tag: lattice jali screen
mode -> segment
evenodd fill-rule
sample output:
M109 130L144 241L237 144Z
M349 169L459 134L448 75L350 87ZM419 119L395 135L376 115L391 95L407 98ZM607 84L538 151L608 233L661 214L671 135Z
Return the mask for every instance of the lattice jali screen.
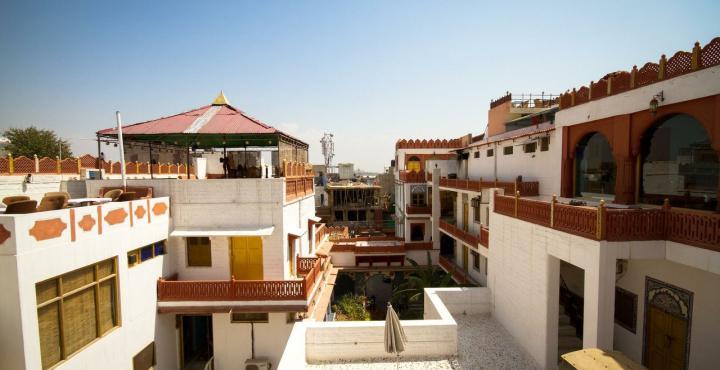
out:
M112 172L115 173L121 173L121 164L120 162L116 162L112 164Z
M137 163L133 162L128 162L130 163L126 163L126 173L131 173L129 174L136 173L137 173Z
M720 64L720 37L716 37L701 50L700 67L705 68L713 66Z
M138 169L139 173L149 173L149 167L148 163L144 162L143 162L138 165L139 168Z
M602 79L597 82L592 84L591 87L591 96L593 100L595 99L599 99L606 96L607 94L607 80L603 79Z
M57 173L57 163L55 160L48 157L43 157L43 158L39 160L39 173Z
M611 87L611 94L615 94L629 90L631 85L631 73L624 71L616 73L612 78Z
M575 104L581 104L587 102L589 99L589 88L585 86L580 87L576 92L575 99Z
M94 157L88 154L87 154L80 157L80 163L82 168L96 168L97 164L97 159Z
M658 80L659 68L659 64L655 63L648 62L641 68L636 72L635 87L647 85L655 82Z
M669 59L666 64L665 77L666 79L681 75L692 71L692 53L687 52L683 51L678 51L674 56Z
M13 159L14 163L14 173L35 173L35 163L34 159L31 159L24 156L20 156Z
M77 173L79 172L77 159L71 158L67 158L63 159L60 163L61 171L63 173Z
M8 159L4 157L0 157L0 173L9 173L9 161Z

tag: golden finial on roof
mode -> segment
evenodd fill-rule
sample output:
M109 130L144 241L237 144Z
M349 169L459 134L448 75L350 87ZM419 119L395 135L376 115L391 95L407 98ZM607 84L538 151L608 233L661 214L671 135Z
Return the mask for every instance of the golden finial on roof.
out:
M220 93L215 99L212 103L212 105L231 105L221 89Z

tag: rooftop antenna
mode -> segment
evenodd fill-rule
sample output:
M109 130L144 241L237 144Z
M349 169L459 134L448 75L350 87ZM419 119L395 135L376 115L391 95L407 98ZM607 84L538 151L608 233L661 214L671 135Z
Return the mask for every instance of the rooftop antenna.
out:
M329 133L324 133L323 137L321 138L320 142L322 146L322 153L324 157L324 163L327 171L332 166L332 162L334 155L334 149L333 134Z

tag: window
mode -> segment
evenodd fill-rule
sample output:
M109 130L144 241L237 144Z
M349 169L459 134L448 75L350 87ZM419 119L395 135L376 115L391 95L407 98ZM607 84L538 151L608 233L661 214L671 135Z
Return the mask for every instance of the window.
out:
M473 207L473 221L476 223L480 223L480 207Z
M540 141L540 151L548 151L549 149L549 137L542 137Z
M474 158L478 158L480 157L480 153L479 151L475 151L474 154Z
M155 343L151 342L137 354L133 358L133 370L147 370L151 368L156 365L155 348Z
M425 206L426 204L426 193L422 192L424 193L412 193L411 196L411 205L414 206Z
M537 143L536 142L532 142L523 145L523 149L525 153L533 153L536 151L537 147Z
M359 210L358 213L358 221L366 221L367 219L367 212L364 210Z
M513 154L513 146L507 146L503 148L503 154L505 155L509 155Z
M187 237L186 241L187 267L210 267L212 264L210 239L207 237Z
M492 149L487 149L486 154L487 157L493 157L494 155L494 150Z
M156 257L165 254L165 240L164 240L127 252L128 263L128 267L132 267L141 263L148 260Z
M479 223L481 222L480 217L481 200L481 196L478 196L471 199L471 205L473 208L473 218L474 222Z
M615 323L633 333L636 333L637 310L638 296L631 292L616 286L615 299Z
M470 252L472 256L473 260L473 269L477 271L481 270L480 269L480 256L478 252L474 251L471 250Z
M49 368L66 359L97 338L102 336L111 329L119 325L119 317L116 288L117 284L116 259L112 258L36 284L37 309L42 367Z
M422 223L412 223L414 224L410 224L411 228L411 241L423 241L424 239L425 229L425 225Z
M349 210L348 213L348 221L358 221L358 211L354 210Z
M336 211L334 212L335 216L335 221L344 221L344 216L343 211Z
M268 323L269 321L268 313L242 313L231 313L231 323Z
M600 195L610 195L614 194L615 188L616 166L610 145L605 137L599 133L593 133L583 139L578 145L576 149L576 182L575 195L590 197Z

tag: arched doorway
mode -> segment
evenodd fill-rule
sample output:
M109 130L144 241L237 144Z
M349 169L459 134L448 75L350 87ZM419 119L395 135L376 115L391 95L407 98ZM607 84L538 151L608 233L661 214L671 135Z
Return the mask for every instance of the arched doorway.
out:
M711 146L709 136L700 122L687 114L678 114L662 120L647 131L642 140L642 164L640 176L640 202L651 204L662 204L665 198L669 199L671 205L686 208L713 210L717 208L717 196L720 167L717 154Z
M413 156L408 159L408 160L406 168L408 172L421 172L421 165L420 160L417 156Z
M575 156L575 196L593 198L614 199L616 172L616 166L611 147L605 136L599 133L595 132L584 137L577 146Z

